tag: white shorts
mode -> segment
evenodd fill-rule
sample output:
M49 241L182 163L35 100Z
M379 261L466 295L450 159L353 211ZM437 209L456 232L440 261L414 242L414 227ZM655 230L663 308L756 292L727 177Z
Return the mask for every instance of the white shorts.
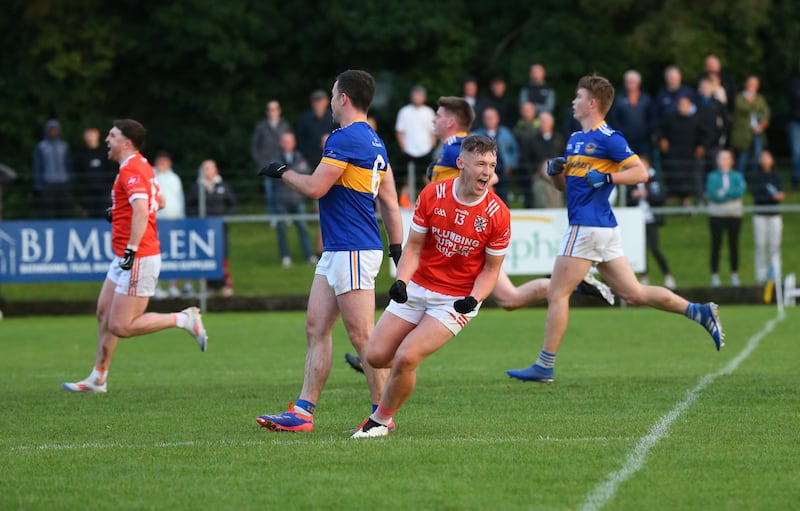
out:
M337 296L355 290L373 290L375 286L375 279L379 271L383 257L383 250L358 250L356 251L327 251L323 253L315 269L315 274L325 276L329 284Z
M111 263L106 278L110 280L116 284L115 291L118 294L122 294L130 296L147 297L153 296L157 287L161 264L161 254L157 255L142 257L136 257L131 270L124 270L119 267L122 258L116 255Z
M413 324L419 324L425 314L429 315L437 320L450 330L454 335L458 334L468 322L478 314L482 301L471 313L461 314L455 311L453 305L456 300L463 298L438 293L427 289L411 281L407 286L408 302L401 304L391 300L385 310Z
M586 259L599 263L609 261L623 256L621 237L619 226L615 227L593 227L578 225L570 225L563 237L558 255Z

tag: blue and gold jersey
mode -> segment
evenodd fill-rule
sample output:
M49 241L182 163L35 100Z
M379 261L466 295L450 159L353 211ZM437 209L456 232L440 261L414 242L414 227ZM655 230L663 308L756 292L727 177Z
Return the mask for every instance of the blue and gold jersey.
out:
M466 131L452 136L445 141L440 156L434 165L431 178L431 182L435 182L457 177L459 176L459 170L456 163L456 160L460 153L462 142L467 135Z
M615 227L617 222L609 203L609 197L613 189L613 185L607 184L598 189L592 188L585 180L585 176L589 170L594 169L604 173L615 173L637 156L631 149L622 134L611 129L603 120L587 132L577 131L570 136L565 153L567 163L565 171L566 179L566 197L569 221L570 225L581 225L597 227Z
M371 127L362 119L347 126L333 131L327 140L324 148L322 162L343 169L343 173L326 194L318 200L324 251L383 250L383 243L375 213L376 200L380 184L389 165L389 161L384 143Z

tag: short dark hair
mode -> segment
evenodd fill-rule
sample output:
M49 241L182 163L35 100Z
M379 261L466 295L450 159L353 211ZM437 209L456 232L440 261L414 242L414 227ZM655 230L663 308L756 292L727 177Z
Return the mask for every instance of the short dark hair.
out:
M462 142L460 154L468 153L481 154L492 153L497 154L497 145L494 139L483 135L471 135L464 138Z
M146 130L140 122L130 119L121 119L113 121L113 126L120 130L123 135L130 140L134 147L139 150L144 146L146 134Z
M577 88L587 90L591 96L597 100L602 115L607 114L613 102L615 91L613 86L608 79L596 74L583 76L579 81Z
M339 93L346 94L355 108L364 112L368 110L372 102L375 91L375 81L371 74L362 70L347 70L337 75L338 89Z
M462 97L452 96L445 96L438 99L437 105L456 117L460 126L463 127L464 131L469 131L475 119L475 113L471 106Z

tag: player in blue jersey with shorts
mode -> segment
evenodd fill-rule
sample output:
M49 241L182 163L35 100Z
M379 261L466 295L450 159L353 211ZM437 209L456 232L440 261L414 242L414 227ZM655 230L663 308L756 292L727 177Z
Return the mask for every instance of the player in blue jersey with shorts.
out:
M665 311L683 314L701 324L711 336L718 351L724 344L724 336L716 304L711 302L704 304L691 303L664 287L640 285L622 249L620 230L608 200L609 195L616 184L633 185L647 181L648 173L638 156L632 152L622 134L609 127L603 120L614 99L614 88L606 78L594 75L580 78L573 104L575 118L583 128L570 136L564 158L556 158L549 162L548 171L557 187L566 191L569 226L563 238L547 292L548 306L543 348L534 364L524 369L506 371L509 376L522 380L548 383L554 380L554 365L556 354L567 327L569 311L569 296L594 262L605 280L620 297L631 304L643 304Z
M331 106L334 119L341 127L331 133L325 144L322 160L312 175L300 174L275 161L265 168L259 174L278 179L305 196L319 200L319 212L324 251L317 265L308 300L308 310L305 328L308 342L303 386L298 401L290 405L288 411L280 414L259 416L256 420L262 426L273 431L313 431L316 405L330 372L332 360L332 331L340 314L352 344L362 358L374 326L375 314L374 282L383 259L383 243L375 212L377 201L390 244L389 253L398 262L403 235L399 205L393 176L384 143L367 122L367 111L373 99L375 88L374 78L365 71L349 70L340 74L333 85ZM388 369L375 370L365 363L364 367L374 409L379 401L388 375Z

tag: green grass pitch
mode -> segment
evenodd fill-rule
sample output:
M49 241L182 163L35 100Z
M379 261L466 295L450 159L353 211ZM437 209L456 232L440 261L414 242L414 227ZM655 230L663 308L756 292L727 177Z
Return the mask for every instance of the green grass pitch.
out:
M799 509L800 505L800 342L800 312L791 308L779 321L774 306L728 306L721 309L728 345L718 354L704 330L685 318L642 308L575 309L556 365L556 383L542 386L509 380L503 371L529 365L540 348L545 309L485 310L459 336L419 367L416 391L396 417L398 430L387 439L351 440L348 433L368 415L370 402L363 377L346 366L342 353L352 350L340 326L335 332L334 367L318 407L314 433L276 434L256 426L255 415L280 412L299 394L305 349L304 313L210 314L205 317L210 336L209 352L203 354L183 331L174 330L121 342L111 369L107 395L70 395L59 384L87 376L94 357L94 321L92 317L20 318L0 321L0 372L3 376L0 413L0 510L254 509L567 510Z

